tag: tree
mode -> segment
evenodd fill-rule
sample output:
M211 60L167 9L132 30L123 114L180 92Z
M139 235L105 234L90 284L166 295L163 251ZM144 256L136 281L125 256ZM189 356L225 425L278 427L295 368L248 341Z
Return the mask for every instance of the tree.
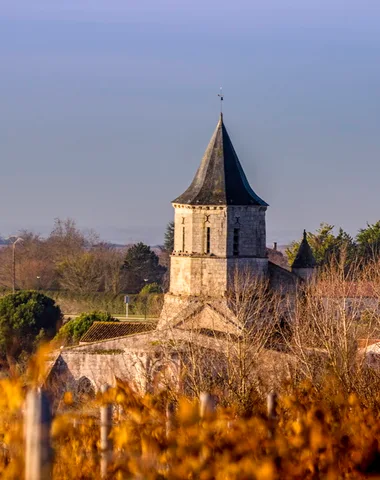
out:
M81 293L90 293L99 290L103 276L102 267L98 257L92 252L81 252L73 256L66 257L58 265L58 270L60 277L60 285L65 289Z
M92 325L95 321L108 322L116 322L120 321L112 317L109 313L103 312L94 311L89 313L83 313L76 318L71 320L64 325L59 331L55 338L55 340L61 344L70 345L78 343L82 337Z
M253 274L250 269L235 268L229 279L229 288L226 297L229 306L220 304L210 309L202 319L197 315L193 315L193 326L189 318L186 322L186 327L181 332L180 337L176 337L175 328L168 344L162 341L163 356L169 359L174 349L184 368L181 374L181 387L188 393L198 397L202 391L216 393L224 405L228 404L238 406L246 413L252 410L252 402L258 391L273 388L273 378L268 378L268 369L266 357L267 346L271 346L271 342L283 310L281 295L275 294L269 287L268 281ZM276 365L276 373L283 369L283 365Z
M346 264L342 262L332 262L322 267L317 281L296 295L289 309L291 336L284 339L287 349L296 361L297 375L310 381L316 389L322 390L326 384L326 379L330 382L339 382L345 392L359 392L363 395L364 388L372 388L367 376L365 355L359 353L358 344L360 340L368 345L369 339L375 337L379 324L377 309L379 294L379 270L376 262L363 266L354 263L351 268L357 272L350 272L352 277L358 280L354 282L347 281ZM364 309L368 292L368 279L371 280L371 295L374 301L368 311Z
M130 293L135 293L141 290L145 283L160 283L163 275L167 269L159 264L159 258L151 248L141 242L139 242L131 247L127 252L124 261L124 268L126 272L127 280L127 288Z
M75 221L69 218L65 220L57 218L56 217L53 229L48 238L47 242L52 250L53 256L58 258L72 254L82 250L86 242L83 234L77 229Z
M136 314L143 315L145 319L149 316L158 316L162 310L163 300L163 289L159 284L155 283L151 283L144 286L136 297L133 307Z
M157 283L148 283L150 284L146 284L141 290L139 294L140 295L160 294L164 293L163 292L162 287Z
M35 289L48 289L53 287L55 278L55 268L54 264L51 260L45 241L37 234L26 230L20 230L16 236L23 239L22 243L18 245L15 252L16 264L16 288L24 290ZM11 244L2 248L0 252L0 285L6 288L12 288L13 270L13 248Z
M54 337L58 325L61 319L61 312L59 307L55 304L54 300L38 292L32 291L21 291L14 294L10 294L0 299L0 357L7 360L9 366L15 363L22 353L32 353L40 339L50 339Z
M367 228L361 229L359 231L356 238L359 253L365 261L378 257L380 253L380 221L373 224L367 223Z
M174 248L174 223L173 221L168 223L166 228L164 240L164 247L166 251L170 253L173 252Z
M353 237L346 232L341 228L340 228L338 233L333 244L326 252L325 261L329 261L334 259L338 262L344 261L343 262L346 270L357 260L358 256L357 245L354 240Z
M78 229L74 220L70 218L63 220L56 217L53 229L45 243L49 248L52 257L55 261L59 261L63 258L72 255L74 255L86 248L91 248L99 242L99 238L97 234L90 230L86 234Z
M123 263L125 255L125 249L116 248L113 246L102 242L91 251L98 257L103 277L102 284L102 288L106 292L112 293L116 295L123 291L125 287L125 272L123 268Z
M48 289L57 287L55 266L53 262L45 240L38 234L27 230L20 230L17 235L23 239L21 247L17 250L16 261L16 275L17 285L20 289L25 290L30 289L35 290Z
M262 361L261 357L264 349L271 346L276 328L279 324L282 312L280 296L270 289L268 281L253 274L251 270L247 269L236 268L230 278L230 288L227 294L228 306L234 314L241 331L237 331L235 335L231 335L228 339L228 343L225 352L227 363L228 378L226 382L230 396L234 397L244 409L251 407L252 394L259 386L259 379L255 374L258 370L258 366Z

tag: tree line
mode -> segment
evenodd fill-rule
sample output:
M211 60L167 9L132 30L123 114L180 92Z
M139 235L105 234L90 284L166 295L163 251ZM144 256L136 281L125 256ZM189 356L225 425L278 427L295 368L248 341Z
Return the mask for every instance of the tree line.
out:
M145 285L155 283L165 288L168 259L168 254L164 248L160 248L158 254L142 242L127 247L118 247L102 241L96 233L92 231L83 232L76 225L75 221L71 219L56 219L53 229L46 239L37 234L27 230L22 230L17 234L23 240L14 247L8 243L3 245L0 250L0 288L11 289L13 277L13 247L15 251L15 266L16 288L20 290L63 290L79 293L103 292L117 294L124 292L129 293L138 293Z

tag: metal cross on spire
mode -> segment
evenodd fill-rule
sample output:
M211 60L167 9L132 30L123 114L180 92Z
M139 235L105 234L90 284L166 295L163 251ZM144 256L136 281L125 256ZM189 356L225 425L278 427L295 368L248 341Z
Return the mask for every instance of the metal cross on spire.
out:
M220 94L219 92L218 96L220 99L220 111L221 115L223 113L222 108L224 97L224 95L222 91L222 87L220 87Z

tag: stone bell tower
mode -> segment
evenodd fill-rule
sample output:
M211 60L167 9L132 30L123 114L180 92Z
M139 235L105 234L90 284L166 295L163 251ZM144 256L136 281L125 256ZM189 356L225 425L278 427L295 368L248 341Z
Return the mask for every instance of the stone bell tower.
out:
M265 213L268 205L251 189L228 134L221 114L218 123L195 176L189 188L172 202L175 210L175 229L174 250L171 256L170 291L171 295L222 297L227 293L232 272L239 268L244 268L260 275L265 275L269 266L266 252L266 234Z

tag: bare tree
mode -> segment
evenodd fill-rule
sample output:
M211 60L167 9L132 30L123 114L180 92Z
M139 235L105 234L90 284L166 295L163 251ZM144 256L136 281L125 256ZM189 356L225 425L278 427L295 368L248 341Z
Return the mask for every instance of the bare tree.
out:
M17 235L24 240L17 247L15 264L16 278L16 287L24 289L48 289L53 287L56 275L54 265L50 257L49 251L44 241L39 234L25 230L21 230ZM0 251L0 286L11 289L13 276L12 265L13 254L11 246L5 246Z
M284 339L290 352L297 360L298 371L301 377L309 379L317 387L322 387L327 377L334 378L348 392L363 388L363 375L366 369L364 358L358 355L358 342L372 337L378 325L378 314L374 314L378 306L378 298L372 297L373 301L369 304L363 289L370 267L364 267L359 263L352 263L348 271L344 257L338 260L334 259L321 270L316 281L300 290L289 313L292 337ZM364 311L368 311L365 325L362 320Z
M123 263L125 255L125 249L116 248L105 243L101 243L94 248L93 252L98 258L101 266L103 279L103 288L105 292L108 292L116 295L125 290L125 272L123 268Z
M270 369L264 369L262 363L271 345L271 339L278 325L281 313L283 309L280 304L281 298L269 290L267 281L254 275L249 271L236 270L231 281L231 287L225 302L214 302L208 298L198 299L199 311L204 307L202 324L200 326L196 312L192 314L193 323L181 328L168 328L167 353L176 351L181 361L183 372L182 382L186 393L197 396L203 391L215 393L226 403L236 402L244 409L250 408L254 397L264 385L266 389L272 380L261 373ZM215 315L219 320L214 322Z
M234 335L229 334L225 347L225 353L227 360L227 380L230 393L242 406L249 407L253 393L259 389L263 380L260 371L264 351L271 348L274 334L279 325L283 309L280 296L270 288L268 280L256 275L250 269L235 269L232 275L228 296L228 304L241 328L241 332ZM269 383L272 379L266 379Z
M79 293L90 293L96 291L98 291L101 285L103 274L99 259L93 252L86 252L84 253L79 253L76 255L72 255L62 260L58 265L60 284L64 289L75 291Z
M63 258L79 253L84 249L88 249L99 243L99 236L92 231L90 231L85 234L77 228L75 221L70 218L64 220L57 218L55 221L54 227L47 240L46 243L50 250L52 256L55 261L58 262Z

